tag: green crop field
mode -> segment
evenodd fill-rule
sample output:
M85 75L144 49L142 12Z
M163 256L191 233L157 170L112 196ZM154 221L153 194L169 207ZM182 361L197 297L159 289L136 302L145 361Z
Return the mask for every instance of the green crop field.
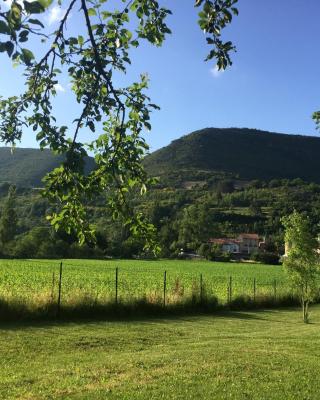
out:
M300 309L247 312L231 312L210 316L191 316L179 318L166 318L101 322L87 321L76 321L72 323L41 322L35 323L9 323L0 325L0 399L5 400L43 400L47 399L84 400L156 400L161 399L274 400L291 399L318 400L320 391L320 306L312 306L311 311L311 324L303 324Z
M165 295L166 304L178 303L188 298L200 296L216 296L222 304L228 301L228 293L233 297L244 295L252 297L257 296L276 296L289 293L290 289L285 275L281 266L274 266L254 264L220 263L201 261L187 261L165 260L152 261L132 260L108 260L104 261L88 260L63 260L63 264L61 288L61 304L73 304L80 301L85 301L98 304L114 302L116 295L116 268L118 268L117 299L121 303L126 303L141 299L146 299L150 302L161 303ZM59 268L60 262L56 260L0 260L0 298L7 301L19 301L20 303L33 305L57 301L59 284ZM166 283L164 283L164 274L166 270ZM164 285L167 290L164 295Z

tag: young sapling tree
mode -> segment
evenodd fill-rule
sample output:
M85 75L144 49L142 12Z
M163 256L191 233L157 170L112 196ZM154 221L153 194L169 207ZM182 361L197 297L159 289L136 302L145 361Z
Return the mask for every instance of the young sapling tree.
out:
M303 318L304 323L309 323L309 305L315 298L319 291L318 281L320 270L319 265L318 242L312 232L311 225L308 217L295 211L294 213L282 219L283 224L285 228L285 234L286 252L283 264L288 275L293 285L298 292L301 299Z

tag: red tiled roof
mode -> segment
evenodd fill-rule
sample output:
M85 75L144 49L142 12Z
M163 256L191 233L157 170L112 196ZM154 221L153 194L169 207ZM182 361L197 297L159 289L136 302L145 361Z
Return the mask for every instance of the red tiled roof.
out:
M259 240L259 236L260 235L256 234L243 233L239 235L239 239L240 238L252 239Z
M220 245L227 244L231 244L229 243L235 244L239 244L240 242L240 241L236 239L220 238L214 239L216 238L211 238L210 240L209 238L209 243L220 244Z

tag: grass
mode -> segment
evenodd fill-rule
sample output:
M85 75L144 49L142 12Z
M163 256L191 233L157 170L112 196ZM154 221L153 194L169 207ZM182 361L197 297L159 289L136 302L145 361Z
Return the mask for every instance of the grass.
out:
M300 310L271 310L255 312L236 312L214 316L199 316L150 320L133 320L106 322L83 322L59 324L50 323L20 324L1 324L0 329L0 366L1 370L0 399L30 399L34 400L49 399L137 399L228 399L241 400L318 399L320 390L320 306L313 306L311 316L311 324L302 324Z
M165 260L153 261L131 260L108 260L104 261L88 260L64 260L62 284L62 303L67 305L87 301L101 304L107 302L112 302L115 298L115 268L119 267L118 296L119 302L128 303L146 298L151 302L160 303L163 299L164 271L167 271L167 303L177 303L200 293L200 275L202 274L203 286L207 295L217 297L221 303L225 303L227 299L230 276L232 276L232 296L253 296L254 278L256 282L256 295L266 296L283 295L288 294L288 285L281 266L273 266L254 264L220 263L201 261L187 261ZM34 305L56 301L58 290L59 260L0 260L0 298L6 301L17 301L24 304Z

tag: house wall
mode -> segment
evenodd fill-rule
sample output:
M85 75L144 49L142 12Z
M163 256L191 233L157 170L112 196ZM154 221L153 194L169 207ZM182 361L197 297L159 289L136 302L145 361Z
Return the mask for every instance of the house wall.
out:
M222 250L223 252L234 253L238 253L240 252L239 245L233 243L229 243L227 244L223 244L222 246Z
M242 240L240 244L240 251L243 253L251 254L252 253L258 251L259 247L259 240L253 239L242 238Z

